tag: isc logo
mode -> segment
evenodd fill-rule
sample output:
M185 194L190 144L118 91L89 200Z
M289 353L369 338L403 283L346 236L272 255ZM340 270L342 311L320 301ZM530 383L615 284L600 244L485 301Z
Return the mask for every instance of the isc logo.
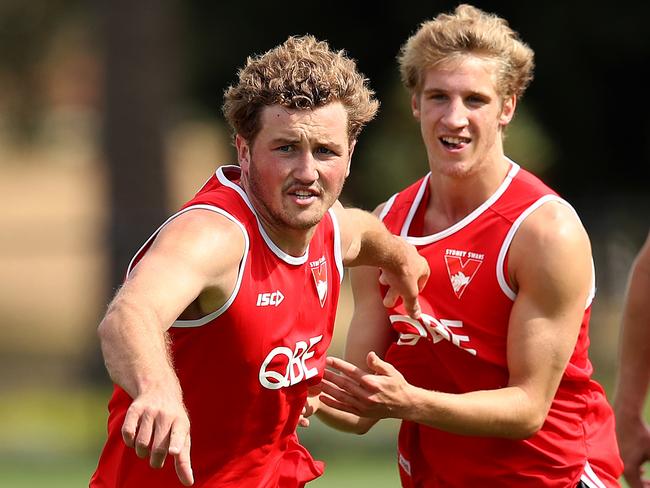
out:
M263 387L273 390L291 386L301 381L309 379L317 375L318 371L316 367L309 368L306 363L315 354L313 347L324 337L321 335L309 339L309 343L302 341L298 341L293 350L288 347L281 346L275 348L268 354L260 368L259 375L259 380Z
M268 293L262 293L258 294L257 303L255 304L259 307L266 306L279 306L284 299L284 295L278 290L276 292Z

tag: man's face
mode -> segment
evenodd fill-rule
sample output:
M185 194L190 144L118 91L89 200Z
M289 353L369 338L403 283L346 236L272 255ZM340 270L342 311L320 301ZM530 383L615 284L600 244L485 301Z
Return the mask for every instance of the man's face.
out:
M516 103L515 96L502 99L497 92L497 66L495 61L471 55L465 55L460 58L446 61L426 71L420 93L413 96L412 103L413 114L420 122L421 131L432 171L456 178L470 175L483 168L503 159L502 138L502 130L512 119Z
M347 112L339 101L311 110L296 110L276 105L264 107L260 116L261 128L251 145L238 135L236 140L239 162L242 169L242 183L264 226L271 236L285 236L310 230L318 224L325 213L338 198L349 171L349 164L354 144L349 144L347 126Z

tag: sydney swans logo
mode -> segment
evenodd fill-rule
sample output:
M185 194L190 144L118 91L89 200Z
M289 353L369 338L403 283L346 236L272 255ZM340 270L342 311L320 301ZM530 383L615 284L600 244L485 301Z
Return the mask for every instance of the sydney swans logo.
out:
M327 297L327 291L328 287L327 278L327 269L326 260L324 256L317 261L310 262L311 271L319 298L321 307L323 307Z
M475 275L482 263L485 255L477 253L452 249L446 249L444 256L448 273L454 293L460 299L469 284Z

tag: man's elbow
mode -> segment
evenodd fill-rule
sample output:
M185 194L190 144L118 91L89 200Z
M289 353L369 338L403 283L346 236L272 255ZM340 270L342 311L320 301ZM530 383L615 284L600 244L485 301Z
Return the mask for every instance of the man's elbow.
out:
M96 331L99 341L102 346L109 342L114 334L114 327L111 318L113 311L111 306L102 320L99 324Z
M115 303L115 301L109 305L109 307L105 315L99 324L96 333L104 356L106 356L107 349L118 345L121 341L120 339L122 335L121 331L119 329L119 325L124 317L120 306Z
M525 440L537 434L544 424L547 416L547 412L534 412L524 416L513 423L506 433L505 437L514 440Z

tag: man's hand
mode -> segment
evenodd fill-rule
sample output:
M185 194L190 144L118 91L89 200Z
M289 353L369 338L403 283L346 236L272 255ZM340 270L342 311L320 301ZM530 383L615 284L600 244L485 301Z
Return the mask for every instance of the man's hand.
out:
M299 420L298 425L302 427L309 427L310 423L310 417L318 411L320 404L319 396L321 392L321 384L313 386L308 389L308 395L301 413Z
M417 249L402 238L391 234L378 218L367 212L352 208L345 209L337 201L332 208L336 214L340 230L343 264L348 267L361 266L373 266L382 270L380 282L389 287L384 302L384 306L391 307L396 303L398 298L402 298L406 312L417 321L420 315L420 307L417 300L418 293L424 288L429 276L429 267L427 261L417 253Z
M421 310L417 297L428 281L430 271L427 260L420 255L415 247L402 240L404 246L405 258L404 264L399 271L382 268L379 281L383 285L387 286L388 290L383 300L384 307L393 307L396 303L399 297L401 297L405 308L408 315L416 320L420 318Z
M324 379L322 383L322 390L327 395L321 395L320 401L330 407L364 417L376 419L387 418L406 418L407 413L412 406L411 397L411 392L413 388L391 364L381 360L374 352L370 352L367 357L367 364L371 372L367 372L341 359L332 357L327 357L327 365L335 371L326 370Z
M136 397L127 411L122 428L123 440L128 447L134 448L138 457L143 458L150 456L150 466L157 469L162 468L168 454L174 457L175 467L177 475L182 484L190 487L194 482L190 458L190 422L182 401L172 395L162 395L158 392L145 392Z
M616 428L621 457L624 463L624 475L625 479L631 488L650 488L650 479L643 479L644 472L643 465L645 462L650 461L650 428L637 414L630 418L620 413L620 410L617 414L617 421Z

